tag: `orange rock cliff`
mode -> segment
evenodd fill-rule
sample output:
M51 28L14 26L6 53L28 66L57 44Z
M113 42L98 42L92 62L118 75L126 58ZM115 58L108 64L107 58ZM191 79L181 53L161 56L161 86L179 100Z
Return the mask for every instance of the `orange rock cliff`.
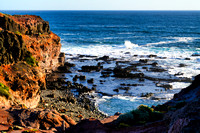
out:
M62 64L61 59L62 58L62 62L64 57L60 57L59 58L61 45L60 39L57 35L50 31L49 24L48 22L37 16L31 15L9 15L0 13L0 106L8 107L14 104L21 104L27 107L32 108L36 107L40 99L40 89L44 89L46 87L45 78L46 77L45 72L51 72L52 70L56 70L57 67Z

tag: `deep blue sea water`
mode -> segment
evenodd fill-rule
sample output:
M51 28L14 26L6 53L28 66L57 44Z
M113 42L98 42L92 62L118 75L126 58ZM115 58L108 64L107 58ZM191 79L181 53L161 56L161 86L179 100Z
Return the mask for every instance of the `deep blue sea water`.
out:
M132 55L139 55L143 56L151 54L155 54L161 57L168 57L164 60L157 60L161 66L169 70L161 75L153 73L148 73L149 75L159 77L168 77L168 75L173 75L181 72L183 74L178 77L188 77L190 78L200 73L200 56L191 56L194 55L200 55L200 11L0 11L9 14L27 14L38 15L50 23L51 32L52 31L61 37L62 51L75 57L79 54L101 56L105 55L127 61L133 62L138 60ZM119 82L133 83L137 83L138 81L108 78L103 85L96 81L97 86L97 90L114 95L113 97L104 96L96 99L99 109L107 114L112 115L116 112L126 112L136 107L141 104L145 104L150 106L162 103L172 98L173 94L179 92L181 88L186 87L189 83L180 83L172 82L169 84L173 85L173 90L167 91L160 91L158 94L157 88L151 81L146 81L144 86L131 88L128 96L125 92L116 93L112 90L119 86ZM141 93L145 93L147 92L151 92L155 93L157 97L164 97L166 100L159 100L144 99L139 97ZM77 64L77 68L86 64L89 65L98 63L93 61L82 62L71 60L68 57L66 60ZM92 74L82 73L88 77L96 77L97 80L101 79L98 74ZM114 67L112 61L110 64L106 64L105 67ZM186 64L186 67L178 67L182 63ZM185 58L190 58L190 60L185 60ZM87 83L82 83L89 86Z

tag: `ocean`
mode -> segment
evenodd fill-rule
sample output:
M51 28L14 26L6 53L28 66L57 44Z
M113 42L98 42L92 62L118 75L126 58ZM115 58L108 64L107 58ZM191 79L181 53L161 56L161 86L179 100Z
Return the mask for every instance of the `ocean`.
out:
M72 68L72 74L66 74L67 80L72 81L73 75L86 75L87 79L94 78L94 84L90 84L85 81L76 81L90 87L95 86L98 92L102 92L101 94L94 92L90 94L92 99L96 104L99 110L109 115L112 115L116 112L124 113L136 108L141 104L144 104L149 106L161 104L171 99L175 93L178 93L182 88L187 87L190 83L190 81L183 81L179 82L175 80L168 80L168 79L185 78L192 78L200 73L200 11L0 11L9 14L27 14L38 15L50 23L51 32L52 31L61 37L61 41L62 47L61 51L66 53L66 61L76 64L76 67ZM111 76L107 77L102 77L101 72L80 72L81 66L88 65L95 65L99 62L95 59L106 55L114 59L107 62L102 62L104 69L115 69L117 62L123 67L127 67L139 62L142 59L147 59L151 62L157 62L159 66L166 70L161 72L150 71L151 66L147 64L144 66L137 66L137 69L144 74L154 78L166 79L163 81L153 81L149 79L146 79L142 82L137 79L125 78L119 78ZM163 88L163 84L171 85L170 89ZM129 90L119 89L118 88L126 86ZM151 97L143 97L147 94L151 94ZM84 55L84 57L80 59L80 55ZM149 55L157 55L150 58ZM119 91L112 91L117 88ZM107 95L102 95L102 93L109 94Z

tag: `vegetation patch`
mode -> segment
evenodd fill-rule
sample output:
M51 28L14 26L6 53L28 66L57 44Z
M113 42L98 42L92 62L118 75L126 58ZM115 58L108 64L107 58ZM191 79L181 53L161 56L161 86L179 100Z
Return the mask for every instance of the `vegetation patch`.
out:
M133 110L130 112L120 115L119 118L115 121L119 128L122 127L127 127L133 125L142 125L147 123L148 122L152 122L160 120L164 119L163 118L163 113L156 111L154 111L154 109L144 105L140 105L136 110Z
M35 67L38 66L38 61L36 61L36 59L32 56L30 52L28 52L27 55L26 54L24 61L25 59L26 63L30 65Z
M10 88L4 85L5 84L0 83L0 96L3 96L7 98L7 100L10 96L9 89Z
M22 33L18 31L16 31L15 34L22 35Z

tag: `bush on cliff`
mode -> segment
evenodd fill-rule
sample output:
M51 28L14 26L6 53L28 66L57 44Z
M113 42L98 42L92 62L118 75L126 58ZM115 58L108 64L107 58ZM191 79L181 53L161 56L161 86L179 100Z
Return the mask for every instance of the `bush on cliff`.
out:
M25 57L25 59L26 63L30 65L36 67L34 66L38 66L38 61L36 61L36 59L32 56L30 52L28 52Z
M9 88L3 84L1 82L0 85L0 96L3 96L7 98L8 99L10 97Z
M135 110L133 110L130 112L120 115L118 119L115 121L118 126L119 127L123 127L123 125L130 125L128 126L135 125L139 125L144 124L148 122L151 122L161 120L163 118L163 114L157 111L155 111L151 108L147 106L143 105L141 105Z

